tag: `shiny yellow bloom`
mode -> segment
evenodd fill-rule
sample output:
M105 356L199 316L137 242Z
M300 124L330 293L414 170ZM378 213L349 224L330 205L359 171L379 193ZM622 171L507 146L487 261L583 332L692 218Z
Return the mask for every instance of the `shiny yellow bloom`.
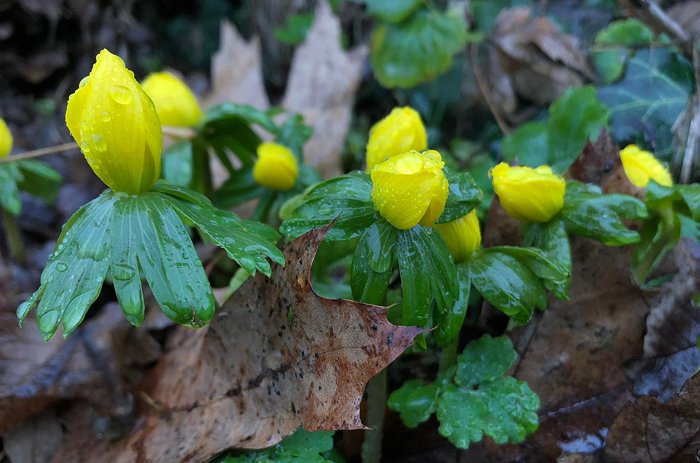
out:
M299 172L297 162L292 152L289 148L275 143L267 142L260 144L257 149L257 154L258 158L255 163L253 170L253 176L256 182L261 185L273 189L283 191L291 189L294 185Z
M565 181L560 175L553 174L551 168L547 166L541 166L535 169L528 167L512 167L505 163L500 163L489 172L496 193L504 210L512 217L523 222L547 222L559 212L564 205Z
M195 126L202 119L202 113L196 98L186 84L172 74L167 72L152 73L146 78L142 84L143 89L154 102L161 124L170 126L185 127Z
M394 108L389 115L372 126L369 133L369 139L366 149L367 172L371 172L374 166L383 162L393 156L413 150L419 151L427 149L427 134L419 114L409 106L401 108Z
M120 58L103 49L98 56L89 76L82 80L79 88L69 98L66 114L66 122L71 134L79 145L89 164L97 176L113 190L133 194L144 193L151 188L160 175L162 140L160 122L153 103Z
M481 245L481 232L476 210L472 210L470 213L456 220L441 224L434 225L443 238L456 264L465 260L475 252Z
M655 158L653 154L647 151L641 150L635 145L629 145L620 152L625 173L630 182L636 186L642 188L646 187L651 178L661 185L669 187L673 185L673 181L669 172L663 164Z
M433 226L444 210L448 194L448 182L443 172L444 163L439 153L431 150L424 153L412 151L395 156L374 167L371 173L371 178L373 185L371 194L374 205L380 214L397 229L409 229L420 223L425 226Z
M3 119L0 117L0 158L6 157L10 152L12 148L13 143L13 139L12 135Z

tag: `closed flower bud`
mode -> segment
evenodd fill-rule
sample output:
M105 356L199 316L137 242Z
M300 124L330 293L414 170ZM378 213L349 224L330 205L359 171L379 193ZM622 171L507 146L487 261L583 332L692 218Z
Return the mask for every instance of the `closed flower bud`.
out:
M12 148L13 143L13 139L12 135L3 119L0 117L0 158L6 157L10 152Z
M470 213L456 220L450 222L434 225L443 238L456 264L469 258L481 245L481 232L476 210L472 210Z
M655 158L653 154L647 151L641 150L635 145L629 145L620 152L625 173L630 182L636 186L642 188L646 187L651 178L661 185L669 187L673 185L673 181L669 172L663 164Z
M367 172L371 172L374 166L383 162L393 156L413 150L419 151L427 149L427 134L419 114L413 109L409 107L394 108L389 115L372 126L369 133L369 139L366 149Z
M153 103L120 58L103 49L98 56L89 76L82 80L79 88L69 98L66 114L66 122L71 134L79 145L89 164L97 176L114 191L137 194L147 192L159 177L160 173L162 143L161 126Z
M292 152L289 148L275 143L267 142L260 144L257 149L257 158L253 170L253 176L256 182L261 185L276 190L285 191L294 187L299 172L298 168L297 161Z
M443 172L444 163L438 151L429 151L422 153L411 151L393 157L374 167L371 173L371 179L373 183L372 194L373 203L380 214L397 229L409 229L418 224L432 227L444 210L448 194L448 182Z
M541 166L535 169L528 167L512 167L504 162L492 168L489 173L496 193L504 210L512 217L523 222L547 222L559 212L564 205L565 181L560 175L553 174L551 168L547 166Z
M161 124L169 126L184 127L190 127L195 125L202 119L202 113L196 98L186 84L172 74L167 72L152 73L143 81L142 86L155 105Z

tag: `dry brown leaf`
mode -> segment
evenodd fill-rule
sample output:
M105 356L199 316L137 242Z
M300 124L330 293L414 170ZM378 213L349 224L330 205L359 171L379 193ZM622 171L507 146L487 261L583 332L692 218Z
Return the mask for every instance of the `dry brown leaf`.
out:
M138 428L116 446L90 441L91 436L69 431L72 438L52 461L57 463L66 461L157 462L203 461L230 447L259 448L273 445L303 426L309 430L363 429L359 408L366 382L412 344L420 328L393 326L385 319L386 308L337 299L326 299L315 294L310 285L310 269L319 245L328 231L327 227L310 232L286 246L283 250L288 263L285 268L275 265L270 280L261 274L247 280L229 300L207 327L196 331L182 327L170 342L170 349L147 379L142 393L147 402Z
M303 44L295 51L290 72L289 79L282 106L290 112L303 114L306 124L313 126L314 134L304 148L305 163L317 169L325 179L342 174L341 153L349 126L356 93L362 74L362 70L368 51L367 46L361 46L347 52L341 47L340 38L341 30L338 18L334 15L326 0L321 0L316 10L314 21Z
M63 429L54 409L49 409L36 416L27 420L6 433L2 438L4 450L12 463L45 463L51 459L63 442L64 436Z
M544 17L534 18L531 8L512 8L502 10L497 19L493 32L493 41L497 51L495 55L500 67L510 78L516 93L539 104L549 104L561 96L568 88L583 85L585 77L592 79L594 75L586 62L585 54L581 51L577 38L564 33L554 24Z

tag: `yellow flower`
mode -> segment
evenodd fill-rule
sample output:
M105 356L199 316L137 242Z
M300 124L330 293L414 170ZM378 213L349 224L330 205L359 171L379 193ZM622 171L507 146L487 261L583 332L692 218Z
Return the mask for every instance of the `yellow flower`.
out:
M476 210L472 210L470 213L456 220L441 224L434 225L443 238L456 264L465 260L481 246L481 232Z
M651 178L661 185L669 187L673 185L673 181L669 172L664 165L655 158L653 154L647 151L641 150L635 145L629 145L620 152L625 173L630 182L636 186L642 188L646 187Z
M512 167L505 163L501 163L489 171L495 191L499 198L501 206L511 217L523 222L547 222L559 212L563 206L565 190L565 180L559 175L553 174L551 168L547 166L541 166L535 169L528 167Z
M0 158L6 157L10 152L12 148L13 143L13 139L12 135L3 119L0 117Z
M186 84L172 74L167 72L151 73L142 84L143 89L154 102L161 124L170 126L187 127L196 125L202 119L202 113L199 105L195 97Z
M371 173L371 179L373 183L372 196L375 207L384 218L395 227L399 229L409 229L420 223L425 226L433 226L444 210L448 194L448 182L442 170L444 164L439 153L431 150L424 153L412 151L395 156L374 167Z
M66 122L71 134L79 145L89 164L97 176L115 191L137 194L148 191L159 177L162 146L161 126L153 103L120 58L103 49L98 56L89 76L82 80L79 88L69 98L66 114Z
M297 162L292 152L289 148L275 143L267 142L260 144L257 149L257 154L258 158L255 163L253 170L253 176L256 182L261 185L273 189L283 191L291 189L294 185L299 172Z
M369 139L366 149L367 172L371 172L374 166L383 162L393 156L413 150L419 151L427 149L427 134L419 114L409 106L401 108L394 108L389 115L372 126L369 133Z

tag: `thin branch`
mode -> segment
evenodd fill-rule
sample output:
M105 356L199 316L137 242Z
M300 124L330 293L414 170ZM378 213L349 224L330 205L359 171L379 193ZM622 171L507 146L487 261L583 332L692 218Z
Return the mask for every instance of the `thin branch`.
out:
M504 135L508 135L511 133L511 129L501 116L496 105L492 99L485 79L478 64L478 44L472 42L470 49L472 64L477 83L481 92L483 95L487 105Z

